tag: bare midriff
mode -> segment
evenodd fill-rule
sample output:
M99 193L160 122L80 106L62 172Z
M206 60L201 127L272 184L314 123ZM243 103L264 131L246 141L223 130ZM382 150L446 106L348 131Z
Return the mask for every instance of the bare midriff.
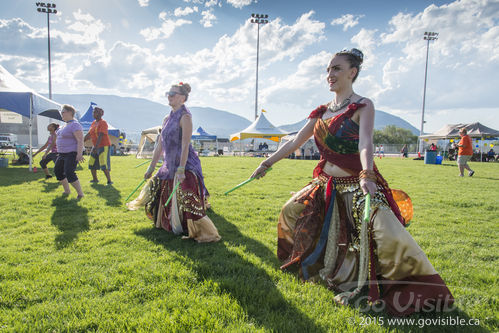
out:
M343 169L336 165L332 163L328 162L327 161L323 168L323 172L324 172L330 176L335 177L348 177L352 176L352 175Z

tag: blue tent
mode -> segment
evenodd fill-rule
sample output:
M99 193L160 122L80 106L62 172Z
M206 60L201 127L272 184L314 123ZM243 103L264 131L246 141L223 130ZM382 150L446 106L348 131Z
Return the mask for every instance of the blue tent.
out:
M79 121L82 126L84 131L88 131L90 129L91 125L94 120L93 115L93 110L97 105L96 103L92 102L91 102L89 107L85 113L80 119ZM120 134L120 131L112 126L108 123L108 134L119 138Z
M30 118L30 115L41 115L55 119L62 120L59 110L60 110L61 105L51 100L40 95L19 81L2 66L0 64L0 108L20 114L23 116Z
M201 127L197 127L199 128L194 132L192 134L191 140L205 141L209 141L216 140L218 136L209 134Z
M29 118L29 147L30 145L29 154L30 160L29 169L31 172L32 168L32 121L34 116L40 115L59 120L62 120L59 110L61 109L61 105L51 100L40 95L17 79L2 66L0 64L0 108L9 111L17 113Z

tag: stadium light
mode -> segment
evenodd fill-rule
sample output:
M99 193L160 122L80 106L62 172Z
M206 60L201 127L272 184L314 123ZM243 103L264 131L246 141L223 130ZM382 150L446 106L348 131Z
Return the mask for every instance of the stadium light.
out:
M47 20L48 42L48 63L49 85L49 98L52 99L52 94L51 73L51 59L50 38L50 26L49 15L52 14L57 14L56 5L55 3L36 2L37 10L38 12L47 14Z
M427 77L428 61L429 49L430 41L437 40L438 38L439 33L435 32L425 32L424 34L424 38L427 42L425 73L424 86L423 95L422 114L420 132L420 136L424 135L423 130L424 130L424 126L425 120L424 122L425 105L426 91ZM421 153L423 152L423 138L418 141L419 145L418 152Z
M257 24L258 29L257 30L257 51L256 72L256 79L255 100L255 120L257 119L258 115L258 77L259 55L259 37L260 25L262 24L266 24L269 22L268 19L268 15L264 14L253 14L255 13L251 14L251 23Z

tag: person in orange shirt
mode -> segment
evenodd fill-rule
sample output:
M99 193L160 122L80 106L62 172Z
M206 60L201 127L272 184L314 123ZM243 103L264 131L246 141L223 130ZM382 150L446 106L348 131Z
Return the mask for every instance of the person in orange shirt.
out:
M459 132L461 139L457 145L458 149L458 157L457 162L460 172L459 176L462 177L464 176L464 169L468 170L468 174L470 177L474 175L475 172L470 168L467 162L470 161L473 154L473 150L471 138L467 135L467 131L465 128L461 128Z
M112 185L113 183L110 176L110 140L108 134L108 125L106 121L102 119L104 112L104 110L98 107L94 107L93 112L94 121L93 121L89 130L84 139L85 141L91 138L93 146L90 154L91 156L89 160L89 169L91 170L92 178L91 183L98 183L97 172L99 169L103 171L107 179L107 185Z

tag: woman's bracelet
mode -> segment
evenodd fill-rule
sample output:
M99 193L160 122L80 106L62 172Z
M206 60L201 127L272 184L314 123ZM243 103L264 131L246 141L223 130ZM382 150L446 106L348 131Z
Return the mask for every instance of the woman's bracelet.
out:
M365 170L360 171L359 176L359 180L365 179L373 182L377 182L377 178L376 174L373 170L369 170L365 169Z
M185 167L179 166L178 168L177 166L177 170L176 173L184 173L185 171Z

